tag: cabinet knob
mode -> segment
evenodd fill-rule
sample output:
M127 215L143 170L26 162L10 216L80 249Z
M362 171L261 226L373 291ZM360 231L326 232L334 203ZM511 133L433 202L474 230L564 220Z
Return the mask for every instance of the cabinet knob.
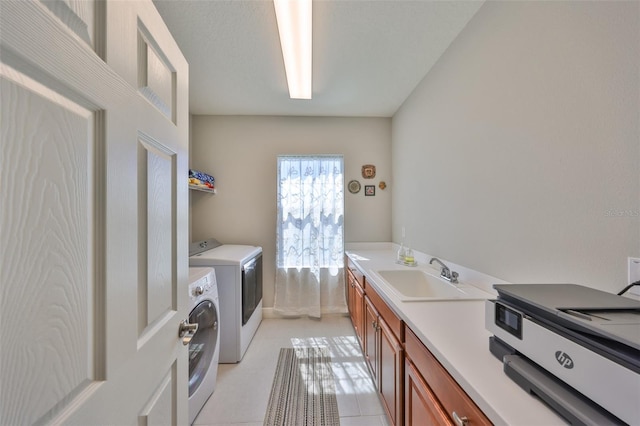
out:
M460 417L455 411L452 414L454 420L458 426L465 426L469 423L469 419L465 416Z

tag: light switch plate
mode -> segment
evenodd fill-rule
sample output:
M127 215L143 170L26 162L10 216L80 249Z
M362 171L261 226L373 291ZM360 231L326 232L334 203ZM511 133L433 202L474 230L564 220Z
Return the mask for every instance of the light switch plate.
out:
M636 258L628 257L628 279L629 283L631 283L640 280L640 258ZM633 294L640 296L640 286L633 286L629 291Z

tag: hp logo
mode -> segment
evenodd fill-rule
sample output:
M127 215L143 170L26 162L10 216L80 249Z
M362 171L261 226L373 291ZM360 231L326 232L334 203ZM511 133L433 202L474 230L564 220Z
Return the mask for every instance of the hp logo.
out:
M562 351L558 351L555 353L555 357L558 363L567 369L572 369L574 365L573 361L569 355Z

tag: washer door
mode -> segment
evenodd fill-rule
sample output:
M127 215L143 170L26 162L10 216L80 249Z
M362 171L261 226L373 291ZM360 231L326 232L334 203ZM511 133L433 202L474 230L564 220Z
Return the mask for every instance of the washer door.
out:
M196 306L189 315L189 323L197 323L199 328L189 344L189 398L195 392L204 379L211 364L215 349L218 343L218 313L213 302L209 300L205 300Z

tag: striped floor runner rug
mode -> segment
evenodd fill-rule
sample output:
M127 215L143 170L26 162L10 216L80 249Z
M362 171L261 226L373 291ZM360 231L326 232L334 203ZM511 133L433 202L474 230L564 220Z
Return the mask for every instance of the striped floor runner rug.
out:
M264 422L264 426L336 426L340 425L335 388L335 383L328 348L320 347L306 347L302 348L281 348Z

